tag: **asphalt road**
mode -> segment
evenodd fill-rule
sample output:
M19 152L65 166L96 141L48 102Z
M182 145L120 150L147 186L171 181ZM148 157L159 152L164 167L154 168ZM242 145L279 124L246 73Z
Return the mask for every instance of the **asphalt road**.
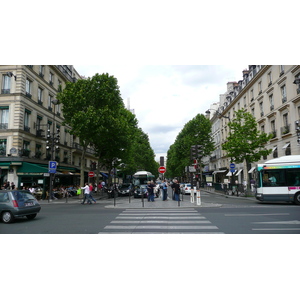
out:
M155 203L151 203L152 207L142 207L140 200L135 199L139 206L132 208L127 205L128 198L117 198L116 206L113 205L113 199L107 199L99 200L97 204L87 205L82 205L77 201L71 201L67 203L53 204L42 203L42 209L35 220L17 219L15 223L9 224L0 223L0 233L5 234L137 234L141 233L146 234L300 234L300 206L282 203L278 204L263 204L251 198L226 197L222 195L203 192L201 196L203 206L188 206L190 196L185 196L180 208L175 201L169 200L168 204L173 206L168 208L158 207L162 199L157 199Z

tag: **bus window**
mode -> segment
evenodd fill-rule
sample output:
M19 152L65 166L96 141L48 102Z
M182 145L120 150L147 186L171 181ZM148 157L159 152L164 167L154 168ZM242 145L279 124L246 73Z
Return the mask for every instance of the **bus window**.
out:
M263 173L263 187L272 186L284 186L285 184L285 175L283 171L281 170L264 170Z

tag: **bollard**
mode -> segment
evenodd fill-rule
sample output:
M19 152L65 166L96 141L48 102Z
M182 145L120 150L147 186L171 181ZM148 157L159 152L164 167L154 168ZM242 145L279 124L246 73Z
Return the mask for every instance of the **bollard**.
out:
M142 207L144 207L144 195L142 191L141 195L142 199Z
M190 200L191 198L191 203L194 203L194 189L191 189Z
M197 205L201 205L201 201L200 190L197 190Z

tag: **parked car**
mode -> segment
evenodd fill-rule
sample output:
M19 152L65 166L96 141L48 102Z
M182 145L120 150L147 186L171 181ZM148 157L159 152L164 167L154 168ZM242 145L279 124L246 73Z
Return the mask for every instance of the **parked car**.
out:
M118 192L119 196L126 196L124 195L132 196L134 193L134 187L132 183L123 183L123 184L119 186Z
M141 198L143 194L144 199L145 198L147 198L148 194L147 189L147 185L139 185L141 186L136 186L134 192L134 198Z
M2 222L9 223L14 222L15 218L22 217L26 216L28 220L34 219L41 209L40 205L36 199L29 191L23 190L0 190L0 214Z
M186 194L191 194L191 184L189 183L183 183L185 184L181 184L181 193L185 195ZM194 193L196 193L196 189L194 186Z

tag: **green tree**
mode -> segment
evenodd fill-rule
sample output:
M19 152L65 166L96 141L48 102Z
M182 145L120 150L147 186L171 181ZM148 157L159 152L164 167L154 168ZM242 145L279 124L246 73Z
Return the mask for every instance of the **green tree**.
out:
M64 123L69 125L72 128L70 133L79 137L81 146L83 147L82 158L82 162L84 160L86 149L90 145L95 147L102 160L111 165L113 160L122 155L122 152L129 143L123 143L130 131L129 126L135 126L136 122L134 117L126 112L123 101L120 94L117 79L107 73L102 75L96 74L91 78L78 80L74 83L68 82L64 90L57 95L58 100L63 104L62 110L64 117ZM81 186L84 182L84 170L82 167L81 172Z
M272 134L267 134L258 130L256 120L251 113L245 111L242 109L237 111L234 119L227 124L230 130L230 133L226 142L222 145L222 149L226 151L228 157L232 158L232 161L236 163L244 163L245 177L246 182L248 182L248 175L247 168L248 164L260 160L262 156L266 156L271 153L272 149L266 149L265 147L267 142L272 138Z
M209 120L202 114L197 114L193 119L186 123L182 130L178 134L174 143L170 147L167 154L167 172L166 176L173 177L184 176L185 172L185 167L191 165L191 158L190 153L192 145L197 145L201 147L201 152L198 157L200 160L205 156L211 153L214 149L214 145L211 134L211 124Z

